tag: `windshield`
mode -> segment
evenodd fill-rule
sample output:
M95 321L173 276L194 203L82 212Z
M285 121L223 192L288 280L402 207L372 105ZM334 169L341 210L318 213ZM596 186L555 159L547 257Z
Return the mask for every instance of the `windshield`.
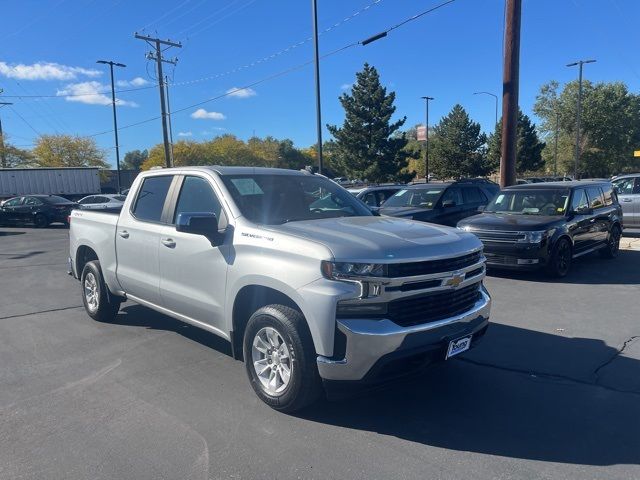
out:
M445 189L445 187L431 187L427 188L415 188L399 190L384 203L384 207L415 207L428 209L432 209Z
M253 222L261 224L282 224L286 222L352 216L371 216L372 214L359 200L342 188L326 178L315 175L274 175L251 174L222 176L222 179L238 207L246 218Z
M124 202L126 200L126 196L124 195L116 195L112 197L112 198L117 201Z
M52 204L66 204L71 202L65 198L53 195L45 197L41 198L46 202Z
M568 204L569 190L510 190L502 191L489 203L484 211L492 213L505 214L540 215L549 216L561 216L565 214Z

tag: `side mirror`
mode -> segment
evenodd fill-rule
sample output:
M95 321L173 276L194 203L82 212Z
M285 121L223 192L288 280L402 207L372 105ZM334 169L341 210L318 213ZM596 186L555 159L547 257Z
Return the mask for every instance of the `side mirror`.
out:
M220 230L217 216L213 213L209 212L183 212L178 215L176 222L176 231L204 236L211 241L212 246L218 245L223 242L224 234L224 229Z
M447 201L443 201L442 204L443 208L449 208L454 207L456 206L456 202L452 200L445 200Z
M591 208L587 207L583 207L575 210L573 213L577 215L588 215L593 213L593 211Z

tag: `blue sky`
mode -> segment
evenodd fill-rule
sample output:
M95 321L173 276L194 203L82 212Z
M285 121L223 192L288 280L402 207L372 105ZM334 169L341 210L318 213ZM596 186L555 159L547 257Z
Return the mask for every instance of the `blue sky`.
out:
M312 59L311 26L310 0L4 0L2 10L3 28L0 34L0 87L6 100L16 105L0 109L3 127L14 145L32 146L36 132L87 135L112 130L110 102L102 93L109 81L107 70L94 62L101 58L127 64L127 68L115 70L122 89L153 86L155 66L144 58L149 46L133 37L134 31L182 41L183 49L171 48L164 55L180 59L176 67L165 66L175 85L171 87L171 106L174 111L261 80ZM425 108L419 96L435 96L429 112L433 123L460 102L487 132L494 126L494 100L488 96L474 96L472 92L484 90L501 95L504 0L457 0L451 4L391 32L389 36L370 45L352 47L321 61L323 123L341 123L344 115L338 99L365 61L379 69L383 83L397 94L397 115L407 115L407 127L423 121ZM554 78L563 83L577 78L577 70L564 65L580 58L596 58L598 63L585 66L585 77L594 81L624 81L634 93L640 91L640 31L632 20L640 18L640 2L633 0L524 0L521 51L520 106L529 115L540 85ZM173 115L174 139L188 138L200 141L226 132L246 139L253 135L293 139L299 147L315 143L315 110L312 65L307 66L258 84L248 89ZM369 37L444 0L318 0L321 31L339 23L320 37L321 54ZM121 127L160 115L157 87L121 93L117 117ZM162 140L160 119L120 131L121 151L147 148ZM113 162L113 133L95 136ZM266 61L252 63L299 42L299 46ZM55 98L58 95L97 92L94 96ZM53 98L9 98L18 95L49 95Z

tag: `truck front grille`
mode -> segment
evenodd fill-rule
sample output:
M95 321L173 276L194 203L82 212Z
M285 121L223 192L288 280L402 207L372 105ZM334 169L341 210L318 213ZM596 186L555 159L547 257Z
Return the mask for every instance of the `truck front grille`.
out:
M444 259L419 262L396 263L388 265L387 276L393 278L415 276L439 273L455 271L475 264L479 262L482 256L482 252L478 251L473 253L457 257Z
M462 314L471 309L480 297L480 282L457 290L451 290L399 299L390 302L388 306L388 318L401 327L407 327L440 320Z

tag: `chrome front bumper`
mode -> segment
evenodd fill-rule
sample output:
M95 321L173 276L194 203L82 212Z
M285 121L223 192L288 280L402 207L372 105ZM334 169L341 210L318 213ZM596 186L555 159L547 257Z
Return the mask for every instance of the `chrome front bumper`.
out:
M387 319L374 320L370 319L337 319L337 327L346 337L346 353L344 359L334 359L321 356L316 357L320 376L325 380L340 381L361 381L380 359L387 355L406 350L412 350L445 348L450 340L474 333L483 329L487 325L490 313L491 299L487 291L482 286L481 297L469 311L454 317L410 327L401 327Z

